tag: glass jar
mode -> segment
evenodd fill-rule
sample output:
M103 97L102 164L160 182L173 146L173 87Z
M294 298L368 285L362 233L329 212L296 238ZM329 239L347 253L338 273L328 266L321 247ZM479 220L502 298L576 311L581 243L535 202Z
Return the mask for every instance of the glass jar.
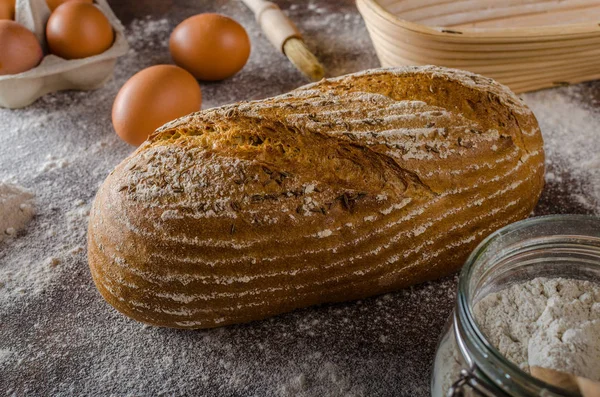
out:
M559 277L585 280L600 283L600 218L577 215L554 215L532 218L512 224L495 232L483 241L468 258L459 278L456 307L445 328L436 353L431 384L431 395L435 397L446 396L518 396L571 397L571 393L543 382L529 375L507 360L486 338L474 318L473 311L474 305L487 294L506 289L512 284L524 282L539 277Z

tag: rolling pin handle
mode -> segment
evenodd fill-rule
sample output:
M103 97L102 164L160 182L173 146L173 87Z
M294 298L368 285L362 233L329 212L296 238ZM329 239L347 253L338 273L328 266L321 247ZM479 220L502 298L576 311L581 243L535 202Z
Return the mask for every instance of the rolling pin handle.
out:
M286 41L293 37L301 38L301 34L297 28L293 23L276 4L268 1L258 0L243 0L253 12L259 25L260 25L265 35L270 42L283 53L283 48Z

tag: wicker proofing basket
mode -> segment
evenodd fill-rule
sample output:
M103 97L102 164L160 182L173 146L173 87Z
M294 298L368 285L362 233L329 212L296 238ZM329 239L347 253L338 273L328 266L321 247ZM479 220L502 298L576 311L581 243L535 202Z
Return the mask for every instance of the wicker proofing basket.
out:
M600 0L464 0L460 1L442 0L357 0L357 6L364 19L382 66L418 65L431 64L463 69L491 77L507 85L517 93L559 85L575 83L600 78Z

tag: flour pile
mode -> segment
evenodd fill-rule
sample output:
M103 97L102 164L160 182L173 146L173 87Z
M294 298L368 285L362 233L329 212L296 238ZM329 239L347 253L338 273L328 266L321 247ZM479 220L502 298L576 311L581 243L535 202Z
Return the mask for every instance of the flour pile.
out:
M25 227L35 214L35 210L33 204L33 194L19 186L0 182L0 242L5 238L15 236L17 232Z
M526 372L533 366L548 368L585 377L600 382L600 285L587 281L557 278L537 278L530 281L512 286L507 289L487 295L474 306L474 316L491 343L506 357Z

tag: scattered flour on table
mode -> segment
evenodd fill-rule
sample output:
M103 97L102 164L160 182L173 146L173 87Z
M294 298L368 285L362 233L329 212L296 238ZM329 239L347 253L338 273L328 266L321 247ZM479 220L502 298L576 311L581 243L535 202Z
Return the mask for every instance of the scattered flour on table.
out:
M0 365L1 365L9 360L13 354L13 353L11 350L7 349L0 349Z
M600 382L600 284L580 280L556 278L537 278L530 281L514 285L504 290L486 296L474 306L474 316L491 343L508 359L528 373L531 366L538 366L570 373Z
M35 214L35 209L33 203L33 193L19 186L0 182L0 242L5 238L15 236L19 231L25 227Z
M36 237L42 246L42 251L37 255L33 254L27 255L31 247L20 241L14 242L21 247L20 252L8 266L0 266L0 304L7 306L16 304L20 298L29 298L39 296L51 288L58 275L77 262L77 258L85 251L83 243L85 239L85 232L89 215L90 206L81 200L76 200L69 211L63 214L61 222L54 224L43 222L39 225L42 230L30 231L41 235ZM53 242L52 244L42 244L43 239ZM62 240L62 244L58 242Z
M334 363L323 358L321 353L315 352L307 356L299 365L301 372L289 374L288 379L279 385L277 389L277 394L282 397L303 397L332 394L339 396L351 397L364 396L365 394L364 390L351 379ZM315 390L315 385L321 385L321 387ZM319 371L314 371L314 366L318 367Z
M600 123L600 110L589 105L591 95L587 86L583 85L570 86L524 94L522 97L534 113L540 125L545 143L546 163L546 185L561 189L561 185L569 185L569 189L565 193L571 201L578 204L590 213L600 215L600 131L598 127Z
M55 156L51 155L47 155L46 157L46 161L41 166L39 171L42 172L47 172L54 169L63 169L69 165L69 163L67 159L62 158L58 158Z

